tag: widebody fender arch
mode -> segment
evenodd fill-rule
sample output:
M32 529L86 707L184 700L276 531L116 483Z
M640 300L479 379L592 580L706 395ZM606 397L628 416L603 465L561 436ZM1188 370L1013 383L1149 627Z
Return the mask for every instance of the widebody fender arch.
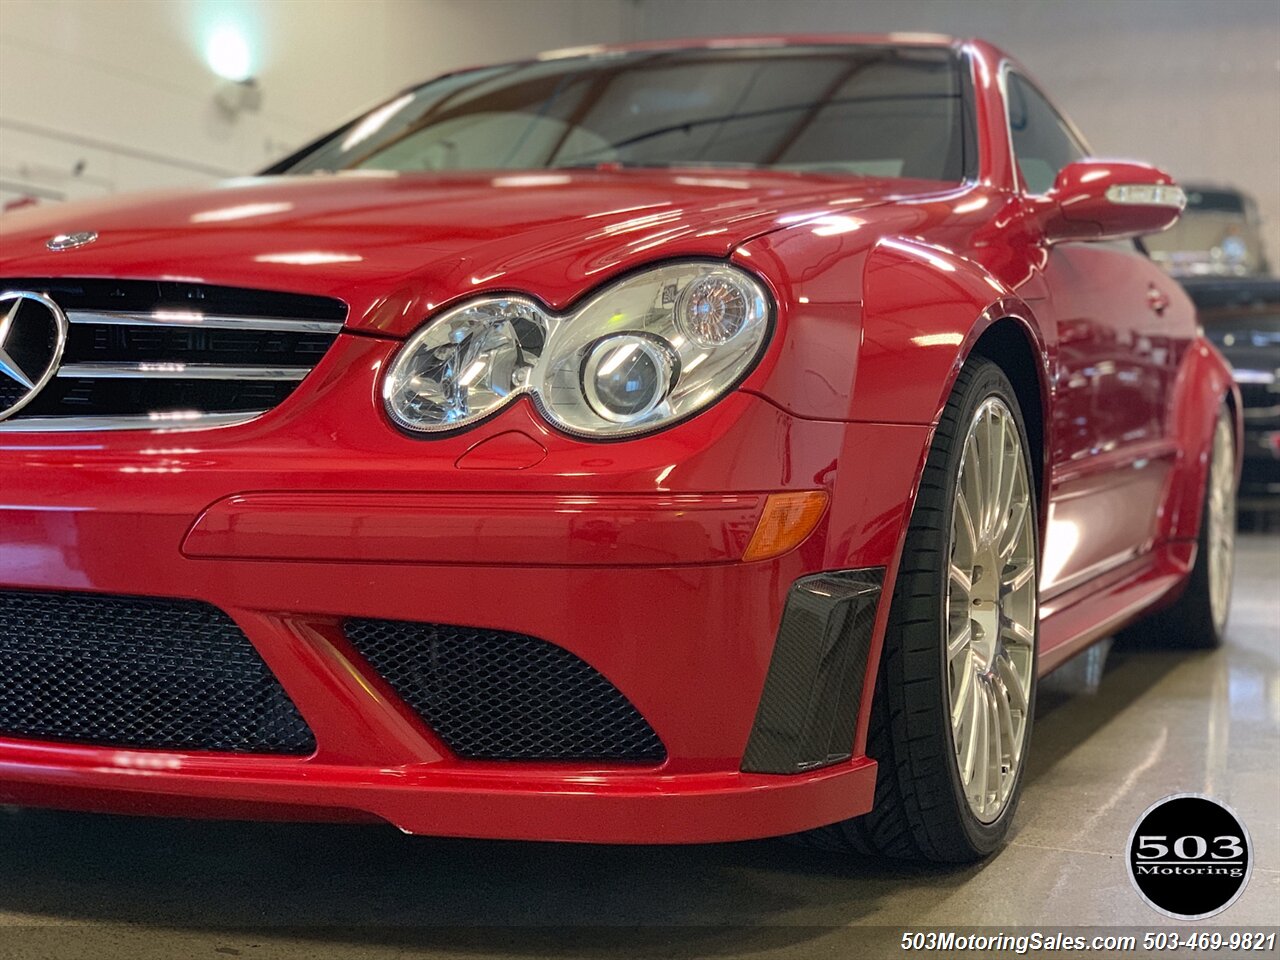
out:
M863 322L865 328L853 401L857 419L936 424L965 361L992 324L1012 320L1025 338L1036 363L1042 410L1050 410L1054 333L1043 326L1030 303L971 260L929 243L907 238L883 238L870 253L863 270Z
M901 527L910 515L931 435L966 360L989 332L1016 330L1026 348L1017 359L1036 368L1026 377L1038 395L1042 526L1051 439L1052 351L1056 332L1045 329L1030 303L975 261L902 233L861 238L856 230L818 246L808 234L782 231L741 248L734 259L765 277L778 304L778 328L766 359L741 386L799 417L842 421L857 424L926 428L904 431L913 447L896 451L891 482L902 502ZM853 436L836 461L845 467L833 473L833 520L844 502L864 496L868 466L864 451ZM865 561L867 552L837 537L835 545ZM879 457L876 471L888 471L888 460ZM838 566L847 558L833 554L827 560ZM913 463L908 473L902 463L908 455ZM888 562L894 550L876 562Z
M1049 410L1056 331L1041 323L1029 301L973 260L902 233L864 239L856 230L818 247L808 235L788 230L756 239L735 252L734 261L762 276L778 303L776 338L761 364L742 385L742 389L762 396L795 415L807 418L886 423L935 424L965 360L983 334L996 322L1011 320L1018 325L1036 361L1042 409Z
M1197 336L1183 356L1176 375L1168 413L1167 432L1175 440L1178 450L1177 463L1171 478L1158 536L1166 541L1193 540L1199 535L1204 493L1216 420L1221 403L1228 398L1233 412L1236 443L1236 472L1239 477L1243 453L1241 441L1243 428L1241 399L1229 364L1204 336Z

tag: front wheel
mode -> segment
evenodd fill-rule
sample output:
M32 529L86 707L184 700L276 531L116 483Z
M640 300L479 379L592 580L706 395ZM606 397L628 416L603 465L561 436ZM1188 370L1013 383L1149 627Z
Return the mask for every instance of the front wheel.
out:
M1004 373L992 362L976 357L963 368L935 433L900 561L873 703L868 752L879 764L874 810L867 815L812 832L812 842L893 856L959 862L982 858L1001 846L1016 808L1031 730L1035 689L1039 563L1037 506L1028 441L1016 394Z

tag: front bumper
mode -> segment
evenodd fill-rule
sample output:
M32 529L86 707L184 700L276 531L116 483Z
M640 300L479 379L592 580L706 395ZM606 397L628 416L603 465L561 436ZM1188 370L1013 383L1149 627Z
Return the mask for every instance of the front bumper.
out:
M864 813L872 807L876 764L864 757L808 774L788 777L741 773L667 774L539 770L504 771L413 765L386 769L234 757L131 757L127 752L45 747L0 740L0 801L20 805L148 815L339 821L384 820L411 834L481 838L611 843L689 843L743 840L796 832Z
M861 755L868 698L862 698L851 758L786 775L742 771L789 589L797 579L822 570L892 567L928 428L804 421L748 394L735 394L691 422L640 441L594 445L554 434L522 403L467 434L428 441L405 438L382 422L367 378L351 372L379 368L395 344L352 336L282 408L250 424L213 431L0 436L0 588L199 599L232 616L316 735L313 755L290 757L88 746L0 735L0 803L186 815L386 820L408 832L460 836L617 842L717 841L783 834L854 816L871 808L876 765ZM646 766L587 762L504 762L461 759L351 650L341 624L361 617L467 626L538 637L574 653L615 685L654 728L666 748L666 761ZM833 499L824 522L800 547L777 559L743 564L739 558L768 492L825 487ZM547 452L538 463L481 460L473 470L458 461L484 442L516 431Z

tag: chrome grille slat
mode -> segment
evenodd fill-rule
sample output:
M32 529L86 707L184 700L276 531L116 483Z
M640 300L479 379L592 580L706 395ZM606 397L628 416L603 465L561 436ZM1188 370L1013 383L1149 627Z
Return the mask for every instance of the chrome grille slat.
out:
M0 423L0 433L78 432L84 431L133 430L168 431L219 428L247 423L265 414L264 410L230 413L206 413L198 411L170 411L168 415L97 417L43 417L12 419Z
M197 311L163 310L151 313L89 310L70 310L66 312L69 323L82 325L97 324L124 326L160 326L164 327L322 333L338 334L342 326L342 322L303 320L283 318L246 317L206 314Z
M197 430L248 423L283 402L325 356L342 331L347 306L332 298L181 282L59 278L0 279L0 291L35 291L55 302L67 318L65 348L57 372L28 403L0 423L0 434L112 430Z
M103 378L149 378L187 380L240 380L301 381L310 371L310 367L271 367L153 362L131 363L91 363L65 363L56 374L61 378Z

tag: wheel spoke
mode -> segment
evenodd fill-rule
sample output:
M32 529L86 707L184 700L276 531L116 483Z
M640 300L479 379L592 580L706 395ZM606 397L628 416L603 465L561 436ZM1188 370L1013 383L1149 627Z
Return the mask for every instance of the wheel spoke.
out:
M1008 440L1010 423L1007 418L1001 417L1001 423L999 457L1001 464L1001 475L1002 481L997 491L997 500L994 508L996 512L996 530L992 538L998 546L1004 541L1010 524L1015 488L1020 486L1017 461L1019 449L1016 443L1010 451Z
M1029 503L1027 499L1023 499L1011 507L1011 516L999 542L999 554L1003 560L1009 560L1013 555L1019 544L1025 522L1029 513Z
M1034 636L1029 628L1007 616L1002 616L1002 633L1005 639L1019 645L1030 646L1034 645Z
M978 508L976 518L977 526L975 530L975 543L981 542L985 534L985 520L983 512L983 470L975 432L970 434L966 442L963 480L968 480L969 489L966 494L973 493L975 503Z
M991 464L987 502L984 506L983 534L985 540L995 540L1004 474L1004 421L993 408L987 419L987 434L988 454Z
M1033 560L1028 559L1015 564L1011 564L1002 571L1002 587L1006 593L1013 593L1025 586L1031 581L1035 573L1035 564Z
M1003 742L1000 712L1001 695L996 684L987 684L988 717L987 721L989 733L989 763L994 779L992 787L997 796L1001 789L1001 778L1003 763Z
M968 542L971 553L979 544L979 540L967 499L962 490L957 492L955 513L960 527Z
M972 639L972 622L966 615L962 626L952 632L948 639L947 652L947 658L948 664L962 653L969 649Z
M1012 661L1006 653L1002 652L996 661L997 673L1008 696L1011 709L1016 710L1025 716L1028 710L1028 704L1022 688L1022 682Z
M976 746L975 752L977 767L976 774L977 796L980 810L985 812L989 781L990 765L990 716L988 704L989 694L985 683L981 683L975 690L975 724L974 739Z
M1011 700L1011 695L1004 681L998 679L995 683L997 712L1002 742L1008 743L1009 761L1009 773L1012 774L1016 768L1020 747L1017 729L1015 725ZM997 759L999 763L1003 763L1003 751Z
M951 717L953 730L958 731L959 727L969 708L969 702L973 694L973 688L975 681L975 672L972 665L971 655L965 657L963 662L958 667L961 673L958 689L953 690Z
M952 588L958 587L963 595L963 598L967 605L972 591L972 583L969 574L955 563L951 563L949 570L949 576ZM955 595L953 591L953 599L955 599Z
M961 767L965 784L974 784L978 763L980 742L982 738L980 729L984 713L981 701L982 693L978 687L979 683L976 678L971 681L970 706L966 731L964 755Z

